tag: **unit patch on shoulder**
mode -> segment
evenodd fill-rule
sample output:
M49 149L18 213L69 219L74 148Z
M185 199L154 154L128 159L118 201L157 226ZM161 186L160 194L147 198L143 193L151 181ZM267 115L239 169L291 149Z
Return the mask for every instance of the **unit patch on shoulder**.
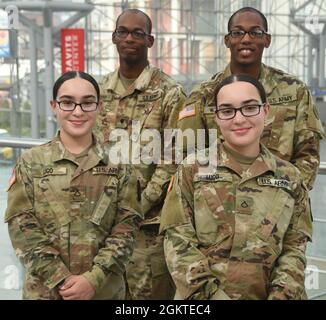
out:
M16 183L17 179L16 178L16 173L14 168L11 176L9 180L9 184L7 189L6 191L8 192L12 186Z
M167 192L168 192L168 193L172 190L175 179L175 176L173 175L170 181L170 184L169 184Z
M194 105L189 105L184 108L184 109L180 111L178 120L182 120L182 119L187 117L194 116L196 114L195 105L193 104Z

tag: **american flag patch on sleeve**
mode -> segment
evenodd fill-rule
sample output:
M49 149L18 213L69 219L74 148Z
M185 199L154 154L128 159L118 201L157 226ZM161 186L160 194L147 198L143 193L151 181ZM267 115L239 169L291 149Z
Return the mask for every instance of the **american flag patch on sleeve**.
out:
M196 113L195 109L195 105L188 105L190 106L186 106L183 110L180 111L178 120L180 120L187 117L194 116Z

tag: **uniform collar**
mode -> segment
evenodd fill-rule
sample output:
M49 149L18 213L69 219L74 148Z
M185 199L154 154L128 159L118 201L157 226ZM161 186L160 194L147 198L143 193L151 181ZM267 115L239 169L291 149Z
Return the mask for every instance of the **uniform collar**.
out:
M273 75L270 68L264 64L262 62L261 67L261 69L259 79L258 79L262 84L265 90L267 96L271 94L271 93L277 85L277 82L273 76ZM232 74L230 66L230 62L221 75L221 81Z
M259 176L269 171L276 173L276 159L266 147L260 144L260 153L257 158L246 172L244 174L241 167L237 161L227 152L221 143L217 144L218 165L229 168L240 176L242 176L242 182Z
M260 75L259 80L262 84L265 90L267 96L269 96L278 84L276 80L271 71L272 71L269 67L264 64L262 64L261 67L261 71Z
M147 65L131 87L134 87L134 90L145 91L148 87L150 83L152 76L152 75L155 70L155 68L150 65Z
M148 87L150 83L152 76L152 75L157 68L154 67L150 65L147 65L143 70L142 72L135 81L126 92L123 96L126 96L131 94L136 90L141 91L145 91ZM104 78L103 82L102 87L105 92L108 91L113 91L113 93L116 86L116 85L119 80L119 69L117 69L107 77Z
M92 168L92 167L97 165L99 162L103 162L104 164L108 164L108 157L105 152L103 147L97 140L94 134L93 135L93 142L91 147L89 151L87 167ZM52 148L52 162L56 162L62 160L67 160L75 162L74 161L74 160L69 153L67 153L65 148L60 138L60 129L57 134L51 142L50 144ZM85 167L84 170L88 170Z

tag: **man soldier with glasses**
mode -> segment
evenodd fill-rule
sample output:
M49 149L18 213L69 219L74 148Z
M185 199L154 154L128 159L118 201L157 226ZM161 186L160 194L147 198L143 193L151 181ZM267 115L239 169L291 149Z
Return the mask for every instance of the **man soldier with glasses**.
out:
M154 38L151 34L152 24L150 18L143 12L137 9L127 9L117 18L115 31L112 36L112 41L116 46L119 56L119 68L113 72L104 77L100 85L104 108L98 118L98 135L106 142L112 142L114 138L114 129L120 129L128 131L132 143L140 143L140 150L144 150L144 142L140 139L144 129L156 129L161 135L161 146L164 147L163 135L164 129L175 128L178 116L185 100L185 96L182 87L160 69L149 65L148 58L148 49L153 46ZM136 243L134 253L126 271L129 299L172 299L175 291L173 283L166 266L163 250L163 237L158 235L161 210L170 178L175 173L176 165L165 165L164 162L147 164L141 163L133 165L137 178L137 185L136 190L145 218L136 237ZM140 132L132 130L135 125L140 128ZM132 153L131 147L126 152Z
M177 127L183 130L190 129L205 129L207 133L209 129L218 129L218 136L222 139L219 128L214 120L215 110L213 92L217 85L224 79L232 74L242 74L249 75L259 80L263 85L266 92L268 101L271 107L266 122L261 142L265 144L269 150L283 159L291 162L299 169L308 188L312 189L318 169L320 160L319 149L319 142L325 134L312 98L305 84L295 77L284 72L261 63L264 49L269 47L271 43L271 36L268 32L268 26L266 18L260 11L250 7L244 7L233 14L230 18L228 24L228 32L225 36L224 40L226 47L230 49L231 57L230 63L225 70L214 75L211 80L205 82L193 90L186 102L184 108L180 113ZM245 113L250 110L245 108L241 111Z

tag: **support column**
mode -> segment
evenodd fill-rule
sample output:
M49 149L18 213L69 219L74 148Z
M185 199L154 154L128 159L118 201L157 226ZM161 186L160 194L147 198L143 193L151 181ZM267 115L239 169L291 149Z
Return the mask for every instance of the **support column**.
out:
M32 138L36 139L40 137L39 132L40 134L39 125L39 116L38 93L38 88L37 65L37 53L36 36L36 32L34 28L30 28L29 31L30 44L29 49L30 53L31 83L30 93L31 97L31 122Z
M43 14L44 20L44 46L45 68L44 86L45 90L45 99L46 133L46 138L52 138L55 133L55 126L53 114L52 110L49 104L52 99L52 89L54 82L53 59L53 53L52 30L52 13L51 9L45 9Z
M326 40L326 31L324 27L323 33L319 36L319 79L319 87L324 87L326 86L325 75L325 58Z

